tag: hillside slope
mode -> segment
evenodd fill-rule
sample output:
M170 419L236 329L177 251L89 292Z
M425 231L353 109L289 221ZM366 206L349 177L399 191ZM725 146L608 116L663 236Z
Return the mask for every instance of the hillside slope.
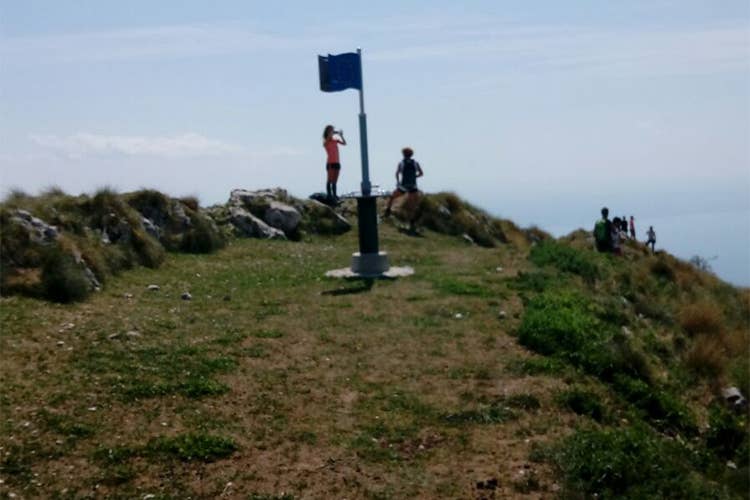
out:
M395 220L380 225L381 247L390 253L392 264L414 266L415 276L397 281L345 282L324 279L325 270L346 266L357 244L356 230L333 236L306 232L298 240L228 239L225 247L208 254L165 252L154 268L137 266L109 278L103 288L83 302L62 305L21 294L0 298L1 352L0 493L24 497L275 498L586 498L744 498L748 490L747 408L736 411L721 399L721 389L734 385L747 396L750 295L666 254L652 256L639 244L628 245L623 259L594 253L584 232L554 241L538 230L520 230L507 221L493 221L455 197L439 195L425 209L421 236L406 235ZM340 213L356 223L346 205Z

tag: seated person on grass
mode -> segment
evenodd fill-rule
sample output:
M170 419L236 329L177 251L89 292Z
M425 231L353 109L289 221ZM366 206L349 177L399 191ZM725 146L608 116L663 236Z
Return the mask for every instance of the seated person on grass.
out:
M398 165L396 172L397 187L390 196L385 213L385 217L390 217L392 205L395 199L405 194L407 195L406 205L411 216L410 226L414 227L416 208L419 197L419 191L417 185L417 178L423 176L423 172L418 162L413 159L413 149L406 147L402 149L403 159Z

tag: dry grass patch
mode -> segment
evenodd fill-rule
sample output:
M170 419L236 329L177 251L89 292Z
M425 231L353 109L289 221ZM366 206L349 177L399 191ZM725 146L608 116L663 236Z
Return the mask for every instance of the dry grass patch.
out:
M679 313L679 322L684 331L692 336L703 333L706 334L717 334L722 331L724 320L722 311L717 304L706 300L691 303L683 307Z
M722 377L727 358L724 336L720 334L699 334L685 355L685 362L687 367L697 375L717 380Z

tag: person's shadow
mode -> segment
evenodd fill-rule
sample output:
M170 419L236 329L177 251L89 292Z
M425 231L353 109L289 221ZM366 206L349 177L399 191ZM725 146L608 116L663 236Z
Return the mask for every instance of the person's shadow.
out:
M344 287L331 290L328 290L321 292L321 295L327 295L336 296L343 295L356 294L370 291L372 289L375 280L371 278L361 278L363 279L353 280L351 281L361 281L358 285L350 287Z

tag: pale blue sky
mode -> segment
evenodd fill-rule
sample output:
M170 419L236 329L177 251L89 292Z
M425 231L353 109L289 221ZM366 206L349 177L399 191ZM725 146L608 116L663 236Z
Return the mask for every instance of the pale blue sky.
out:
M418 1L343 2L277 1L0 1L0 184L33 192L53 184L75 193L109 184L123 190L152 186L176 195L195 194L206 204L223 201L233 187L255 188L279 185L302 197L324 188L324 152L319 141L323 126L328 122L344 129L351 144L342 150L341 191L357 189L360 178L356 91L327 94L318 91L317 54L347 52L362 46L372 181L390 189L401 146L411 145L425 170L422 186L427 191L451 189L498 215L551 228L589 225L603 204L644 221L658 217L721 211L750 212L750 1L738 1ZM742 217L735 247L740 275L750 284L750 219Z

